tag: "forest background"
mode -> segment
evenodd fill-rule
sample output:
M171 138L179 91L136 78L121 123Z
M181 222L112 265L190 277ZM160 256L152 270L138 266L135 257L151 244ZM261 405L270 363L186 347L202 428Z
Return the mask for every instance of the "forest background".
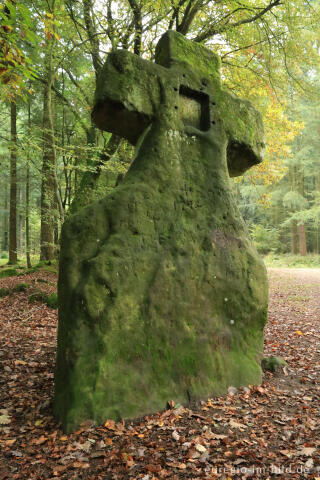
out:
M260 253L276 256L289 253L309 258L309 264L319 264L320 236L320 122L319 72L320 66L320 2L299 0L222 1L196 0L5 0L0 5L0 255L0 262L14 264L22 260L30 266L39 260L53 260L58 256L61 225L66 217L92 201L107 195L126 172L133 158L133 147L118 137L96 129L91 122L90 115L93 104L96 79L109 52L121 47L147 59L153 60L156 45L162 33L169 29L174 29L218 53L222 60L222 76L225 87L235 94L250 100L263 115L266 131L267 148L264 162L239 179L232 181L235 196Z

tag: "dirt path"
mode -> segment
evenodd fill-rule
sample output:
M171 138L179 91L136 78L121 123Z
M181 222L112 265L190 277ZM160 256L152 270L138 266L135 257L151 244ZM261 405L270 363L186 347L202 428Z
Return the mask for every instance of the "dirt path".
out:
M273 277L273 274L288 277L295 279L299 283L306 283L309 281L312 283L316 283L320 284L320 268L267 268L271 278Z
M28 300L29 290L0 298L0 480L9 479L45 480L58 479L123 480L201 479L214 480L276 479L299 480L303 478L320 479L320 269L269 269L270 285L270 303L269 320L265 330L265 354L284 357L289 366L278 374L265 373L262 385L203 402L193 409L181 407L156 414L137 421L117 424L111 421L101 428L92 427L88 423L72 435L65 436L51 415L57 313L41 303L30 304ZM25 277L0 280L0 287L13 288L17 283L28 282L32 289L39 288L51 293L54 277L37 273Z

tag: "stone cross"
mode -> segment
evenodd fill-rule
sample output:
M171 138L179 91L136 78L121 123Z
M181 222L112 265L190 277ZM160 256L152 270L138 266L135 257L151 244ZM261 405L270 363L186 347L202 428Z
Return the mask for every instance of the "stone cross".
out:
M98 80L93 118L100 128L123 136L136 146L135 158L123 179L110 194L67 218L62 231L59 282L59 319L54 411L67 432L89 419L98 424L109 418L117 419L137 417L164 408L168 400L182 403L226 392L228 387L259 383L261 379L260 357L263 343L263 328L266 320L268 295L265 269L253 246L232 194L229 176L239 175L261 160L264 138L261 117L251 104L224 91L220 85L219 58L206 48L170 30L161 38L156 51L156 63L144 60L127 51L117 51L110 54Z
M149 126L165 112L171 130L176 123L180 130L193 135L202 133L212 137L221 123L227 137L227 160L230 177L241 175L252 166L261 162L264 149L264 135L261 117L249 102L238 98L221 89L220 72L220 57L201 45L187 40L181 35L173 31L168 31L157 44L155 63L145 60L125 50L116 51L110 54L98 80L93 120L100 129L120 135L134 145Z

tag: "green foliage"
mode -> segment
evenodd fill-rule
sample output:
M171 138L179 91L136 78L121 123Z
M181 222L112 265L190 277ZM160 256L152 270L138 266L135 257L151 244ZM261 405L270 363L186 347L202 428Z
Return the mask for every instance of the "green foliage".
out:
M52 293L48 295L44 292L39 290L29 295L28 299L30 303L39 302L44 303L49 307L53 309L57 309L58 307L58 298L56 293Z
M47 298L47 294L44 292L39 290L35 292L30 295L29 295L28 299L30 303L40 302L45 303Z
M16 270L18 269L12 268L5 268L0 270L0 278L10 277L12 276L16 276L20 274L21 273Z
M260 224L255 224L257 225L252 225L250 232L258 252L264 254L277 251L280 248L279 231L275 229L270 227L266 227Z
M302 196L299 192L295 191L288 191L283 198L283 203L286 208L293 210L301 210L308 206L308 202L307 199Z
M9 291L10 293L9 289L2 287L0 289L0 298L4 297L5 296L9 295Z
M26 283L20 283L18 284L14 287L13 287L12 291L17 292L24 292L28 290L29 287L30 289L30 284Z
M28 8L20 2L5 0L0 6L0 31L1 35L0 50L0 94L3 99L15 100L17 95L22 95L26 100L26 93L28 89L27 82L35 78L35 72L32 60L27 50L31 48L36 44L37 38L34 32L35 27Z
M30 286L30 285L26 283L20 283L18 284L12 288L0 288L0 297L2 297L12 294L10 293L25 292Z
M58 298L57 293L50 293L52 294L48 295L45 302L49 307L53 309L57 309L58 307Z

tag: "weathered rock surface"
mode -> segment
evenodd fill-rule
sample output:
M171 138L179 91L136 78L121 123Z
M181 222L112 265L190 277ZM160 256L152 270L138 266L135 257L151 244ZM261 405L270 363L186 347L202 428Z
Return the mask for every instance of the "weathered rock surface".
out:
M122 182L105 199L92 204L68 219L63 227L59 284L59 321L57 366L55 380L55 413L68 431L87 418L101 424L107 418L132 418L164 408L168 400L183 403L190 399L225 393L228 387L259 383L261 379L260 361L263 342L263 330L267 314L267 282L265 269L252 244L231 192L228 171L235 176L261 160L263 130L260 116L249 103L235 98L221 89L218 58L208 50L173 32L168 32L159 43L155 65L123 50L110 54L99 80L94 118L99 127L124 136L137 146L136 158Z

